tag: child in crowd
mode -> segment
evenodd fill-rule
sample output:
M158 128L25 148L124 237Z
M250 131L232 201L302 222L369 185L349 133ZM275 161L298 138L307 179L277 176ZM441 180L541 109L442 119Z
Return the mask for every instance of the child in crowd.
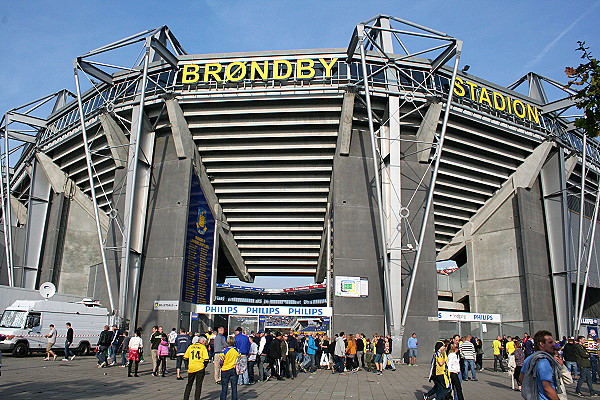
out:
M455 344L451 344L449 349L448 358L448 370L450 374L450 378L454 392L454 400L464 400L462 389L461 382L459 375L461 373L459 351L459 347Z
M169 355L169 344L165 339L159 345L158 350L158 354L159 358L154 372L153 373L154 376L158 376L159 367L161 367L161 376L165 378L166 364L166 360Z

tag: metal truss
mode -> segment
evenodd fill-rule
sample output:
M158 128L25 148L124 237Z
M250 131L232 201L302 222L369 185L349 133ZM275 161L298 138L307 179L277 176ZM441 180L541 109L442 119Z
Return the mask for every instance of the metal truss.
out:
M102 263L109 297L110 307L118 321L135 321L136 317L135 301L138 297L141 262L141 245L144 229L147 198L139 186L143 184L146 188L150 177L151 157L151 150L144 145L151 141L148 137L150 128L144 110L149 80L165 94L168 90L148 76L149 63L163 59L174 69L178 68L178 56L186 53L166 25L155 29L148 30L88 52L74 60L74 76L76 85L79 116L92 199L94 206L97 232L102 258ZM89 140L86 125L86 118L80 84L79 71L83 72L95 91L102 95L92 78L98 79L105 85L114 86L113 75L100 67L125 71L130 79L125 87L110 98L104 98L105 108L108 112L114 111L114 106L127 95L128 89L137 86L135 101L138 107L134 111L132 121L128 121L113 112L114 116L122 122L129 134L129 143L116 145L112 147L127 146L125 205L123 211L116 208L119 199L109 198L99 178L101 192L100 197L104 197L109 209L107 213L122 236L122 247L108 247L102 231L99 214L98 195L95 190L94 175L98 176L92 160L92 144ZM143 41L141 55L131 68L94 61L92 57L105 54ZM109 268L106 256L106 250L121 251L121 260L118 290L118 304L115 308ZM113 156L116 164L125 165L123 160ZM138 183L139 178L146 182Z
M356 84L360 89L367 112L368 125L371 139L378 207L385 294L386 329L401 345L408 315L419 265L423 253L428 219L430 214L434 190L441 157L462 45L461 41L444 33L391 16L379 15L356 26L348 48L348 64L359 56L363 75ZM425 126L417 137L417 151L427 155L423 158L428 164L410 195L402 198L401 164L403 159L413 154L402 154L400 147L402 141L413 141L401 137L400 129L403 119L414 113L418 113L426 124L429 119L426 111L428 104L438 104L444 101L444 107L434 106L429 109L438 111L432 126ZM372 98L382 94L389 95L385 114L382 119L373 111ZM427 191L422 219L412 217L410 212L418 212L416 196L425 187ZM410 280L403 308L401 304L401 284L403 263L408 264L404 267L410 276ZM423 79L417 79L404 70L407 62L416 62L422 70ZM433 83L436 75L443 75L448 83L442 88L437 88ZM368 71L367 60L371 64L378 64L381 68ZM437 132L438 119L443 111L442 128ZM376 81L376 75L385 75L385 82ZM411 111L399 115L402 107L410 107ZM412 260L405 256L414 253ZM417 56L429 58L416 60Z
M55 111L65 105L69 97L75 98L74 94L64 89L7 111L3 116L0 122L0 131L3 137L2 148L2 158L0 187L2 218L4 233L4 239L8 281L8 286L15 286L15 269L12 232L13 223L12 203L19 200L11 198L13 192L11 182L14 172L10 165L10 156L20 154L23 158L23 154L38 147L40 134L47 128L47 120L37 115L41 109L45 109L51 105L51 111ZM21 281L18 286L23 286L26 271L37 271L37 265L21 265L22 270Z

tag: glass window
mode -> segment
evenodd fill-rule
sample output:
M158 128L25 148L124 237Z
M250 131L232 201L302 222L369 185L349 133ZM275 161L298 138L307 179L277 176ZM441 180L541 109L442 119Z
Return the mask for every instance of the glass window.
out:
M22 328L24 324L27 315L26 311L7 310L3 314L0 320L0 327L7 328Z
M26 323L25 328L30 329L40 326L40 321L41 317L40 314L32 314L34 313L27 315L27 319Z

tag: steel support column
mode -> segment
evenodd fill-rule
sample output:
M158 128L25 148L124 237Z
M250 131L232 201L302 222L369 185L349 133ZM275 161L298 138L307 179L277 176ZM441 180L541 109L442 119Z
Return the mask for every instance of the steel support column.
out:
M4 241L5 247L6 261L8 280L8 286L14 286L14 276L12 260L12 256L9 245L8 230L12 228L8 225L6 215L6 203L5 199L9 197L5 195L4 180L2 171L0 171L0 192L1 198L2 218L4 233Z
M150 48L147 44L145 50L141 83L139 87L139 104L133 114L130 142L125 200L126 204L124 212L125 225L121 263L119 294L118 317L122 320L136 321L137 311L136 302L138 297L141 262L141 243L132 242L133 230L135 228L138 235L143 233L143 228L134 227L134 220L139 224L145 224L145 212L140 216L135 212L140 211L134 207L137 203L136 194L138 190L138 169L140 161L139 157L142 138L144 131L144 109L148 76L148 68L150 53ZM142 237L136 238L141 241Z
M112 289L107 262L103 237L98 206L92 169L92 162L91 155L88 143L88 139L83 108L79 78L77 61L75 61L74 72L75 82L81 129L86 161L86 166L90 188L90 194L93 202L94 214L102 262L108 294L110 311L114 313L114 302L112 293Z
M373 120L373 112L371 104L367 66L366 65L366 53L365 49L364 38L361 33L359 38L359 42L363 80L368 119L368 125L369 129L373 162L373 171L374 175L377 199L381 246L381 252L380 257L383 263L385 294L385 304L384 308L385 312L386 330L390 331L390 327L394 325L391 312L391 300L389 294L389 269L386 230L386 223L383 211L384 205L383 201L380 174L380 166L379 157L376 149L377 141L375 135Z
M577 316L580 304L581 263L582 259L583 243L583 230L585 199L585 186L586 166L587 144L587 136L584 132L583 137L582 162L581 171L580 203L579 227L578 234L578 246L576 275L575 298L575 308L574 317L577 318ZM578 326L578 321L575 319L573 327ZM573 336L577 335L577 331L573 331Z
M9 145L8 130L9 132L10 117L5 114L4 143L4 176L2 180L2 183L4 187L2 200L4 205L3 214L5 242L7 255L7 266L9 271L9 286L14 286L14 267L12 242L12 214L10 204L10 199L11 191L10 184Z
M540 171L540 177L543 195L544 213L547 232L547 239L552 277L554 302L557 327L559 336L571 335L573 322L573 300L572 295L569 263L567 255L568 244L567 233L568 210L567 205L566 184L568 177L566 171L564 149L560 146L549 159Z
M443 120L439 138L434 156L435 160L430 182L428 189L424 213L422 223L420 229L418 243L409 285L403 311L401 325L401 340L404 334L404 329L410 306L412 294L421 256L426 231L427 223L433 199L433 196L441 159L441 155L445 138L452 100L453 91L455 86L456 77L462 48L462 41L457 40L455 44L456 48L455 59L448 94L446 101Z
M581 325L581 319L583 316L584 306L587 292L587 288L589 279L589 273L591 261L592 253L594 246L595 235L597 224L598 214L600 203L600 179L597 180L598 189L596 196L595 206L592 220L591 221L591 233L588 242L587 251L586 268L584 282L579 307L576 313L575 333L578 333Z

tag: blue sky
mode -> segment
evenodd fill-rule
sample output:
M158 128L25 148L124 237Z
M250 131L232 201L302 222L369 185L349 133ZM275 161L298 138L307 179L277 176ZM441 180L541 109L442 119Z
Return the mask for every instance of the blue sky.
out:
M575 52L578 40L586 40L596 58L600 58L600 1L437 1L429 0L407 1L339 1L201 0L181 2L151 1L14 1L1 0L0 5L0 113L63 88L74 91L72 59L88 51L143 30L167 24L189 54L224 52L346 47L355 25L377 14L387 14L412 21L452 35L464 41L461 65L470 64L469 73L506 86L530 70L564 82L564 66L577 66L580 62L579 54ZM123 60L124 65L131 65L140 48L134 48ZM286 281L265 284L274 287L288 286ZM291 286L302 284L295 279Z

